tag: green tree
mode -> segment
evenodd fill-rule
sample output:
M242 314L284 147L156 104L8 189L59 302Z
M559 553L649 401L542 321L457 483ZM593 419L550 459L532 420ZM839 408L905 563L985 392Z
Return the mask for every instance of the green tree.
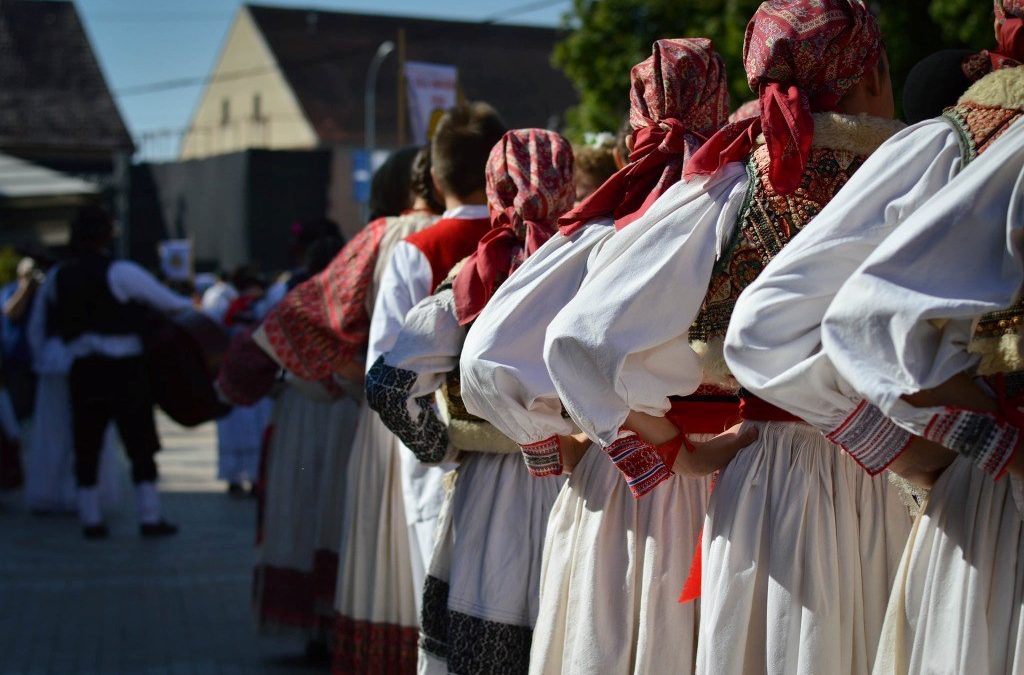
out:
M568 112L567 133L576 139L585 132L617 129L628 107L629 71L634 64L649 56L651 44L659 38L709 36L726 63L733 107L752 98L743 70L742 51L746 24L759 4L759 0L574 0L572 9L565 15L565 25L572 31L555 49L553 61L575 85L580 95L580 104ZM977 0L888 0L869 2L880 22L886 42L898 104L902 84L908 72L917 61L937 49L958 47L987 48L993 44L991 5Z
M710 37L725 61L735 104L751 97L742 69L742 47L746 22L758 5L758 0L610 0L574 0L573 9L566 15L565 23L574 30L555 49L554 62L575 85L580 95L580 104L568 113L568 134L578 136L585 131L616 130L629 106L629 75L631 67L651 54L651 44L657 39L677 37Z

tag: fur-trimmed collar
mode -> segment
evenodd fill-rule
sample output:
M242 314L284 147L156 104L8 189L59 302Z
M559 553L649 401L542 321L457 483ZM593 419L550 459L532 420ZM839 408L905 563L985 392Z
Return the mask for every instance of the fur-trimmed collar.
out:
M961 96L959 103L972 103L985 106L1013 109L1024 109L1024 66L995 70L976 82Z
M858 115L850 115L831 112L813 114L815 127L812 146L816 148L824 148L847 151L857 155L868 156L888 139L906 126L901 121L862 114ZM757 144L765 144L763 133L757 137Z

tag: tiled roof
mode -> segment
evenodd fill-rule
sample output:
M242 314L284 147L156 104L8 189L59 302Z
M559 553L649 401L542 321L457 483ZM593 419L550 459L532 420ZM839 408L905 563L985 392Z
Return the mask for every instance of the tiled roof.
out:
M505 25L498 25L250 5L247 6L305 112L324 143L362 143L363 131L363 98L367 66L381 41L397 41L399 27L406 30L406 59L457 66L460 88L469 100L484 100L495 106L510 127L546 126L578 101L571 83L549 63L553 46L564 35L556 29ZM378 81L377 118L378 138L382 145L396 143L397 57L392 54L382 67Z
M46 0L0 0L0 148L11 150L24 148L104 153L122 149L130 152L134 145L111 95L74 6L71 2Z

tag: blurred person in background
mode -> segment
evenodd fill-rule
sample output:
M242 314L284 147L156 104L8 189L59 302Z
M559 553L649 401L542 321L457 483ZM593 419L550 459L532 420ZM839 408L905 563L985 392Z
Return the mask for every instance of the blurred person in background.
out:
M192 308L192 299L174 293L136 263L113 259L110 251L114 236L113 220L102 208L91 206L81 208L72 226L72 257L60 267L55 276L51 309L53 325L73 357L70 380L76 475L79 491L79 515L85 539L103 539L110 535L101 515L97 482L100 453L108 423L115 422L132 464L141 537L156 537L177 534L177 527L163 520L156 483L157 469L154 457L160 446L153 410L153 398L143 353L144 307L168 314Z
M574 148L575 162L575 199L578 204L592 193L609 178L621 167L617 160L615 150L616 138L613 134L605 132L599 134L589 135L585 144Z
M246 495L245 482L249 482L249 492L254 494L259 472L260 453L263 439L269 422L273 404L268 396L248 405L237 405L225 416L216 421L218 448L218 479L226 482L228 495L237 497ZM214 285L203 297L204 311L225 325L232 335L251 329L259 322L258 306L266 291L266 282L250 267L241 267L233 274L230 282L224 281Z
M222 323L230 305L239 295L238 291L229 278L227 273L223 271L217 274L216 279L210 286L203 291L200 303L201 310L216 321Z
M433 191L429 148L422 149L413 157L407 152L394 152L377 172L371 188L376 213L389 214L369 222L322 271L294 289L268 316L258 332L261 347L289 373L289 385L278 400L266 465L266 503L256 599L261 626L299 623L306 627L310 653L324 653L331 626L337 625L336 664L343 673L363 664L363 672L388 672L388 664L415 654L416 621L408 548L389 544L388 533L400 534L405 542L405 516L395 441L364 402L358 405L355 436L338 435L328 443L318 477L308 467L303 453L316 453L316 439L291 432L302 421L288 411L293 402L302 398L297 383L327 381L343 386L350 405L360 400L371 309L392 249L401 240L435 222L439 211ZM382 639L349 642L355 621L369 623ZM387 184L386 176L395 177L411 191L399 196ZM315 269L316 245L310 249L310 270ZM402 640L383 637L388 631L403 634ZM344 398L336 404L339 411L345 408ZM382 512L384 495L391 501ZM366 569L374 570L372 579L366 578Z
M73 514L77 509L77 496L69 378L73 356L48 319L55 290L55 277L60 268L58 263L49 269L34 296L26 331L32 357L32 366L37 379L33 418L27 426L30 430L26 444L24 497L26 505L33 514ZM100 456L97 489L101 511L109 511L119 503L124 474L119 440L112 424L107 424Z

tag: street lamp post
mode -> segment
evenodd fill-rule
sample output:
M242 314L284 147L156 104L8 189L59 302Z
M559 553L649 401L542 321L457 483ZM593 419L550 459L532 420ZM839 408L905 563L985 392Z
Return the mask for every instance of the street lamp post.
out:
M372 161L376 143L376 89L378 74L383 61L395 50L395 43L389 40L380 44L369 66L366 78L364 102L365 110L365 149L368 157L367 161L372 175ZM368 216L368 204L363 204L364 221Z

